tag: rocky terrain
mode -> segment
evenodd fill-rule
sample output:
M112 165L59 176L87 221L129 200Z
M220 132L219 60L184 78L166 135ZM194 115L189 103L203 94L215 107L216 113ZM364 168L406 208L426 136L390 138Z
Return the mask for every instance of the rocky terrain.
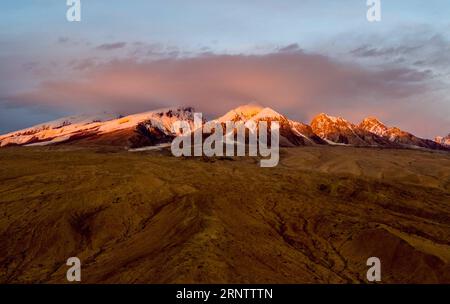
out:
M450 155L445 152L329 146L282 148L279 166L272 168L260 168L255 158L175 158L167 151L130 152L114 146L81 147L76 145L55 145L44 147L6 147L0 151L0 283L66 283L67 259L76 255L82 261L82 283L366 283L366 260L373 256L380 257L382 266L382 283L450 283Z

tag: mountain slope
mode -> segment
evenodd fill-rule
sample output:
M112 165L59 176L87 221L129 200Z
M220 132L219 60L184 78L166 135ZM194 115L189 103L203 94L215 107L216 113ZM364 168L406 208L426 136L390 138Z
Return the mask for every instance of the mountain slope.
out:
M330 116L324 113L322 113L313 118L311 125L312 131L325 140L330 143L352 145L360 146L371 145L372 143L371 141L375 142L376 135L374 136L370 133L361 132L357 127L348 121L343 118L339 117Z
M361 122L358 127L363 130L368 131L388 140L392 143L396 144L403 147L408 147L412 146L430 149L435 149L439 150L446 149L442 145L431 140L427 139L420 138L412 134L402 130L396 127L388 127L377 119L373 117L368 117Z
M134 147L168 141L172 139L175 135L172 131L172 124L177 120L186 120L193 124L193 108L183 108L163 109L121 117L109 115L103 116L88 116L84 115L68 117L15 132L0 136L0 146L23 145L44 145L73 142L90 143L101 143Z
M311 125L313 132L331 144L339 144L359 146L372 146L396 148L422 148L438 150L448 150L444 146L434 141L417 137L412 134L395 127L388 127L374 117L369 117L365 119L358 125L351 123L343 118L330 116L324 113L322 113L313 118Z

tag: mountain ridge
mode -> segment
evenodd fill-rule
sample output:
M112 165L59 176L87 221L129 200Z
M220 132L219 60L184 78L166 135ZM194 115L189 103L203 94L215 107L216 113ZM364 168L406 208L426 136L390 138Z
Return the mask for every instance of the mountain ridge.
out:
M96 144L119 146L124 146L128 148L136 148L155 145L169 142L178 135L173 132L173 123L177 120L187 120L193 128L194 107L172 107L124 116L105 113L97 115L85 115L64 117L56 120L6 134L0 136L0 147L64 144L68 143L85 145ZM358 124L354 124L342 117L337 117L321 113L315 116L309 125L302 122L292 120L271 108L251 103L233 109L213 121L223 124L227 121L251 121L255 122L264 121L269 122L278 121L280 125L280 146L343 145L400 148L422 148L436 150L450 150L450 146L446 146L446 138L438 138L434 140L424 139L395 127L388 127L377 118L370 115Z

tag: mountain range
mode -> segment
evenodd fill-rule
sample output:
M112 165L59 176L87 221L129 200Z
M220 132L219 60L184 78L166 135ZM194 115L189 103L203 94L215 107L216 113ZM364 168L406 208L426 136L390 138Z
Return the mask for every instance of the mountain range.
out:
M171 142L174 137L178 135L172 132L172 124L178 120L188 120L193 128L194 109L190 107L179 107L156 110L127 116L105 113L97 115L83 115L66 117L0 136L0 147L13 146L30 146L64 144L87 145L104 145L123 146L127 148L139 148ZM335 117L322 113L314 117L309 125L304 123L291 120L270 108L264 108L258 105L249 104L233 109L214 121L221 123L228 121L278 121L280 125L280 146L343 145L400 148L421 148L437 150L450 150L450 134L446 137L438 137L434 140L420 138L396 127L389 127L384 124L374 117L368 117L358 124L354 124L341 117Z

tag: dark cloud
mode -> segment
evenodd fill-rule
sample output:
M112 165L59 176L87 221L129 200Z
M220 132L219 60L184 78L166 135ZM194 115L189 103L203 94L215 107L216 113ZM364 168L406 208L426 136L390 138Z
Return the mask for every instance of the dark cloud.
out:
M97 65L98 59L96 58L84 58L80 59L75 59L70 61L68 66L75 70L82 71L95 67Z
M114 43L110 43L102 44L96 47L96 49L101 50L107 51L112 50L120 49L125 47L128 44L125 42L118 42Z
M29 71L31 71L38 67L38 62L32 61L25 63L22 65L24 69L24 70Z
M279 49L279 52L297 52L302 51L300 47L297 43L293 43L295 44L291 44L286 46Z
M69 42L69 38L67 37L60 37L57 39L57 43L61 44L65 44Z
M150 59L152 60L166 58L175 58L180 56L184 54L180 50L179 48L174 46L166 45L159 43L150 43L138 41L132 43L128 51L129 56L138 59Z
M351 51L351 54L362 57L371 57L392 56L396 56L414 53L419 50L423 46L410 46L388 47L374 47L366 45L357 48Z
M396 40L388 39L384 36L376 35L372 35L365 38L358 37L353 39L358 44L352 48L350 48L349 55L357 59L361 59L370 60L381 64L385 63L392 64L392 63L425 68L430 68L445 72L450 72L450 38L448 34L437 32L427 27L418 26L407 28L396 34Z

